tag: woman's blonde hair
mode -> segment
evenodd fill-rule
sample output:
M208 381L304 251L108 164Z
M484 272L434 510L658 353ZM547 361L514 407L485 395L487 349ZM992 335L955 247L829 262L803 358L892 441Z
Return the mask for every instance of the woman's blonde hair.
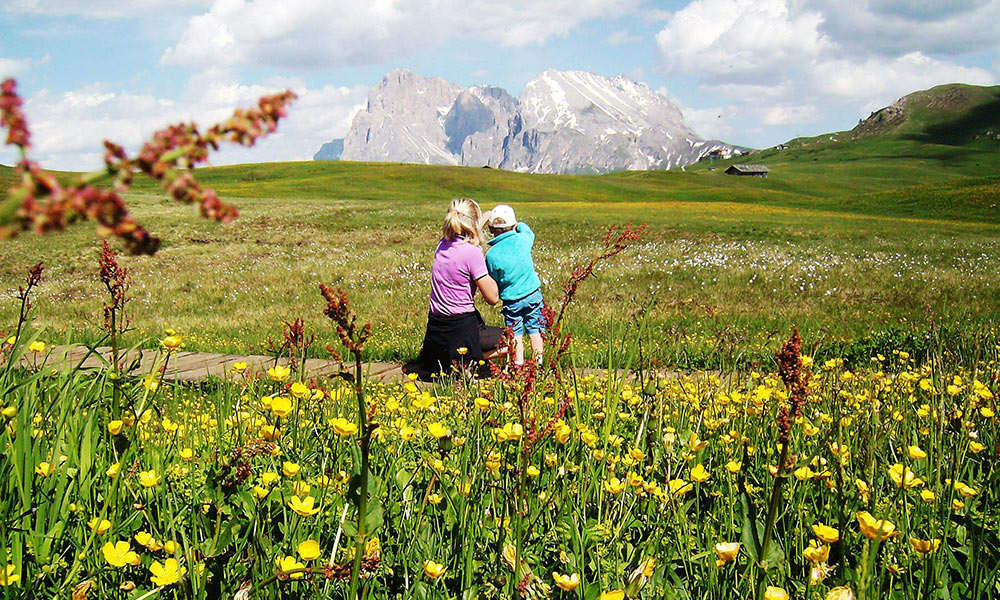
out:
M456 237L464 237L466 241L477 246L482 246L482 240L479 225L481 217L481 209L475 201L469 198L458 198L452 200L444 221L442 229L442 236L452 242Z

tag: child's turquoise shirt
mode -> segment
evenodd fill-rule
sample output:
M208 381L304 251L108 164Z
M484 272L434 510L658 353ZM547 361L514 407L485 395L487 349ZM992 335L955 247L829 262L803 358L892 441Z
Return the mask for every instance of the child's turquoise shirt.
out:
M505 302L512 302L525 297L540 289L541 282L534 268L531 252L535 238L534 233L526 223L518 223L515 229L504 233L489 241L490 247L486 255L486 264L490 275L498 285L500 299Z

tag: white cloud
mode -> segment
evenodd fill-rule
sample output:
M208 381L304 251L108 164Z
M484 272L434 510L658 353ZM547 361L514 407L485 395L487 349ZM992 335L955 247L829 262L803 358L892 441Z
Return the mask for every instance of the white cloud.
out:
M918 90L944 83L959 82L981 85L993 85L997 80L996 75L980 68L966 67L934 59L919 52L913 52L896 58L873 57L863 62L856 62L844 59L831 59L817 63L812 71L813 79L812 85L817 92L834 96L847 100L864 102L876 98L893 98Z
M17 77L33 68L50 62L51 56L47 54L42 59L21 58L14 58L0 57L0 79L11 77Z
M103 152L102 141L108 139L124 146L133 155L154 131L172 123L193 121L205 128L230 116L235 108L253 106L260 96L291 88L300 98L290 107L288 117L279 124L279 130L249 150L227 148L210 157L211 163L218 165L239 162L262 162L286 160L309 160L322 144L347 133L353 115L367 98L367 88L362 86L350 87L327 86L313 89L306 88L300 80L270 80L264 85L242 85L225 81L213 83L195 80L186 97L177 101L110 89L101 85L90 85L70 92L55 93L44 90L27 99L24 108L32 135L31 157L50 169L87 171L101 168ZM11 164L17 159L9 148L0 152L0 163Z
M829 42L817 30L822 18L818 13L806 12L792 16L785 0L695 0L672 17L656 37L664 67L669 74L706 74L727 76L734 73L756 73L780 70L786 61L817 55L829 46Z
M619 45L638 42L643 40L643 38L637 35L632 34L626 29L622 30L616 31L607 36L604 41L610 45Z
M843 9L842 3L826 0L695 0L673 15L657 35L662 68L667 74L695 76L701 90L714 96L705 103L729 102L730 113L720 120L741 119L731 124L744 132L747 120L756 120L764 129L827 123L834 114L861 116L913 91L951 82L991 85L998 81L997 73L983 68L963 65L917 45L903 52L891 49L908 39L915 45L922 31L930 31L930 37L962 36L957 24L962 21L975 37L985 26L967 21L972 17L983 16L1000 6L1000 0L965 0L948 9L915 0L864 0L857 11ZM879 45L875 31L886 22L895 42ZM846 13L856 20L866 15L868 29L851 30L843 20ZM871 35L870 50L860 48Z
M332 67L378 63L400 58L454 38L483 39L506 46L522 46L541 43L551 36L565 35L582 22L590 19L619 16L635 11L641 0L517 0L499 3L485 0L374 0L362 2L345 0L216 0L207 12L190 18L180 40L163 54L162 62L199 68L212 66Z
M997 35L997 24L1000 20L1000 0L956 0L940 1L918 0L855 0L846 11L842 0L794 0L793 5L797 10L818 11L824 15L821 31L836 42L843 52L863 57L876 53L888 56L896 56L917 51L927 54L955 55L984 51L992 51L1000 47L1000 39Z
M0 78L15 77L26 71L30 68L32 63L31 59L19 59L0 57Z
M763 111L762 123L765 125L789 125L806 124L816 122L820 117L820 111L816 106L809 104L786 104L770 106Z
M210 4L210 0L131 0L127 1L115 0L89 0L85 3L78 0L6 0L3 11L11 13L36 14L54 16L81 16L91 18L111 19L126 18L140 18L154 16L161 17L165 14L180 14L195 9L204 9Z

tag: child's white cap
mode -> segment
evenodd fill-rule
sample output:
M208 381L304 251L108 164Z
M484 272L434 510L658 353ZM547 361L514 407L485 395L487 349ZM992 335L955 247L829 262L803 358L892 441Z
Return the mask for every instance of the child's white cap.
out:
M513 208L509 205L501 204L492 209L489 224L494 227L501 228L514 227L517 223Z

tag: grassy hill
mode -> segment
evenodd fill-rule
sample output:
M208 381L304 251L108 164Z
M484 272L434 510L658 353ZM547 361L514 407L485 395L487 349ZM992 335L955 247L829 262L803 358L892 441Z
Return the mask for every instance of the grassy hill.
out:
M189 349L260 351L268 338L281 339L281 323L302 316L313 329L323 331L317 287L320 282L344 286L377 329L371 356L390 359L413 357L423 331L431 254L448 198L470 195L485 206L509 202L539 233L535 256L548 301L556 302L571 265L592 253L608 225L630 221L650 224L644 243L588 281L574 317L581 361L604 361L609 328L617 335L644 321L658 335L643 351L661 364L695 366L767 359L779 334L797 325L820 351L848 348L858 354L927 345L946 331L956 346L994 333L999 317L995 273L1000 272L1000 147L997 105L1000 87L944 86L912 95L865 120L853 130L788 142L787 148L760 151L738 159L772 168L767 179L736 177L722 173L732 161L702 162L683 171L622 172L598 176L532 175L489 169L377 163L324 162L270 163L199 169L199 180L239 206L243 217L227 227L195 219L190 208L171 203L153 184L140 180L128 200L139 220L165 240L158 256L122 258L133 272L137 339L170 325L188 334ZM86 223L65 234L43 238L27 235L0 244L0 288L15 292L28 266L42 259L50 266L39 302L39 321L52 335L97 340L101 301L94 277L96 238ZM0 305L0 329L13 318L15 308L10 300ZM0 185L11 179L11 169L0 169ZM486 310L490 322L499 322L497 311Z

